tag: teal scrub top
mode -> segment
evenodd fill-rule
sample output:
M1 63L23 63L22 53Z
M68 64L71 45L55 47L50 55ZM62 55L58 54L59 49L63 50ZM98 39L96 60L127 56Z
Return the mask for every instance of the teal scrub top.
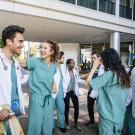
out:
M90 82L91 87L99 92L97 100L97 105L100 116L115 123L118 123L123 122L126 109L126 107L125 105L129 90L130 89L121 87L119 83L118 84L118 79L116 73L114 74L110 71L105 71L103 75L99 76L94 79L93 78Z
M56 65L55 63L49 64L51 65L46 64L42 58L36 58L32 57L27 60L27 66L30 71L29 84L31 93L35 93L43 96L52 96L52 88L53 78L56 71Z
M11 97L11 101L18 101L19 99L18 93L17 80L16 69L15 64L14 62L11 66L11 76L12 88Z

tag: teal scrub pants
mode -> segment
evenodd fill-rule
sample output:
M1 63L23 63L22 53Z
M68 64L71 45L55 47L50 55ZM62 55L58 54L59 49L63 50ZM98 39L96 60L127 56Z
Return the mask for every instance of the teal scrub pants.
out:
M121 135L121 131L123 126L123 122L119 123L116 123L112 122L100 117L99 124L99 135Z
M12 135L9 124L9 121L5 121L4 125L6 129L6 135Z
M65 108L64 101L63 93L62 89L60 89L54 101L54 108L58 109L57 110L58 125L59 128L65 128L65 114L64 116L65 112Z
M125 116L124 129L123 128L124 132L124 135L135 135L135 118L132 117L132 102L127 108Z
M52 98L48 96L44 97L40 95L36 94L31 94L30 98L29 109L28 127L27 135L52 135L53 125L53 102Z

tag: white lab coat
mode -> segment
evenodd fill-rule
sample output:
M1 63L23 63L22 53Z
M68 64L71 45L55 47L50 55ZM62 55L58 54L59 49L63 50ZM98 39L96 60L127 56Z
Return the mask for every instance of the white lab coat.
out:
M57 70L54 76L54 81L56 85L57 92L54 94L53 92L52 96L54 100L55 99L59 91L59 88L61 76L60 69L57 68Z
M70 80L70 75L67 67L65 70L65 72L66 73L62 72L63 76L63 89L64 97L66 97L66 95L68 87ZM73 68L73 72L75 79L75 93L78 98L79 96L79 88L78 83L80 79L76 70L74 69Z
M0 110L1 110L3 105L7 105L7 106L11 107L11 92L12 88L11 75L11 65L9 61L2 52L0 48ZM21 87L21 73L19 63L15 60L16 73L17 77L17 81L18 93L19 97L20 109L23 115L24 114L25 114L23 103L23 101L22 96L23 98ZM5 64L7 66L7 70L4 70L4 65ZM3 59L4 64L3 64L2 61Z

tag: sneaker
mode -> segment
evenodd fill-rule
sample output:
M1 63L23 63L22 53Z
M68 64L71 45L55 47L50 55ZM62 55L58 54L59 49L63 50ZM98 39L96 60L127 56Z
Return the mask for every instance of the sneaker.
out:
M66 133L66 128L60 128L59 126L59 130L63 133Z
M69 130L70 130L70 126L68 125L66 125L66 129Z
M87 127L95 126L96 125L95 122L89 122L85 124Z
M75 129L80 132L82 131L80 127L78 125L74 125L74 129Z

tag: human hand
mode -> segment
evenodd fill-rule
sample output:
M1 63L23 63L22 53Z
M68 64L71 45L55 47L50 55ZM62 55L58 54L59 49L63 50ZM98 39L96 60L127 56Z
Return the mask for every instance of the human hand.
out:
M11 118L10 114L10 110L6 109L4 109L0 111L0 121L4 121L7 120Z
M55 94L56 94L57 90L57 87L55 81L53 81L52 88L52 93Z

